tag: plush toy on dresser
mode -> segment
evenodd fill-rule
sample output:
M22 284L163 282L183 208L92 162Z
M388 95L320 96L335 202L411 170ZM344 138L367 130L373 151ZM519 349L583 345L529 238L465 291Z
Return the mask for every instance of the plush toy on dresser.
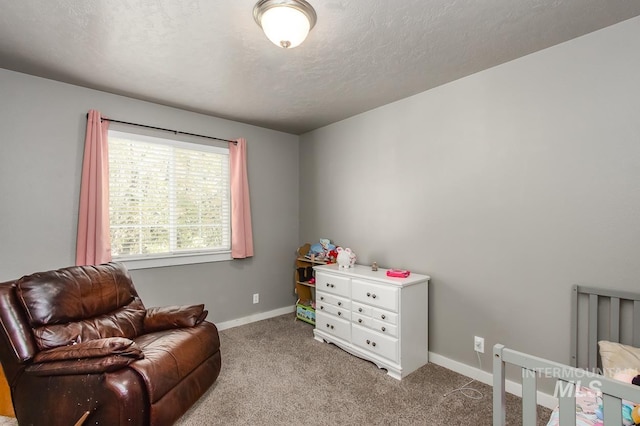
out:
M356 255L352 252L350 248L343 249L342 247L337 247L337 261L339 269L346 269L350 268L354 266L356 261Z

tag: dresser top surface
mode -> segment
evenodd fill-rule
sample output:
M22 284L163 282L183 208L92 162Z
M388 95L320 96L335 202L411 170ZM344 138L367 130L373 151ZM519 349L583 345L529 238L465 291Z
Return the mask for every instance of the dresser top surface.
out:
M313 267L317 271L325 272L347 276L353 278L358 278L367 279L402 287L411 285L430 280L428 275L423 275L411 272L408 278L402 278L388 277L386 273L388 269L380 268L376 271L371 271L371 266L361 265L354 265L354 267L345 269L339 269L337 264L317 266Z

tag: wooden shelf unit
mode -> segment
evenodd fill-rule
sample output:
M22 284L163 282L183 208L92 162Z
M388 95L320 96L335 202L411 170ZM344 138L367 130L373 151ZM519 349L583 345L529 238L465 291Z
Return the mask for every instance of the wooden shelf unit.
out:
M309 252L311 245L307 243L297 249L297 254L294 273L295 291L297 295L296 308L296 318L309 323L315 326L315 284L310 284L308 281L314 276L313 269L314 266L327 264L323 261L307 258L306 256Z

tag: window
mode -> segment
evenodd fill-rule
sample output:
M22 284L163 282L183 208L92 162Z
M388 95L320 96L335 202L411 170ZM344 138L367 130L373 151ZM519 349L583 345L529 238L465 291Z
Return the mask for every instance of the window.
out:
M230 259L230 200L229 149L109 130L109 204L112 259L126 262L128 267L149 267Z

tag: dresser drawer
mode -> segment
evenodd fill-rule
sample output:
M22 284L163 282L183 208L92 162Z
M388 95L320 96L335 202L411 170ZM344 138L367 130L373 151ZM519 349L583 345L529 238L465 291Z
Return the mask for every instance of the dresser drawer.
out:
M398 310L399 289L394 287L381 285L354 279L352 282L352 300L362 302L367 304L397 312Z
M359 325L376 331L382 334L398 338L398 330L397 326L373 319L370 317L360 315L356 313L352 313L352 322Z
M372 307L368 305L356 302L351 303L353 313L369 317L390 324L394 325L398 325L398 314L385 310L377 308Z
M350 322L316 311L316 329L327 333L335 336L346 341L350 340L351 331L351 327Z
M317 273L316 276L316 288L324 292L328 292L336 295L346 297L350 297L350 293L349 288L350 279L329 274Z
M348 299L333 295L323 292L317 291L317 298L318 302L322 302L326 304L330 304L343 309L350 310L351 308L351 301Z
M378 333L354 324L352 327L352 342L361 348L390 360L394 362L398 362L398 339L390 337L384 336Z
M324 313L333 315L346 320L350 320L351 316L351 311L347 309L336 306L322 302L317 302L316 307L316 312L320 311Z

